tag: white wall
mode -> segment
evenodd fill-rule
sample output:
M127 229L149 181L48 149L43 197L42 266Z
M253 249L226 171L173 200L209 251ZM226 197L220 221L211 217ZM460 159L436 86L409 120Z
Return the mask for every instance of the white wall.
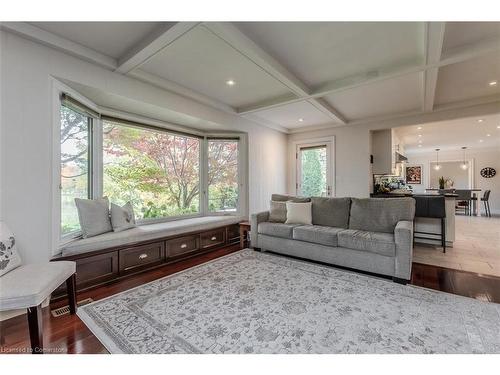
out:
M500 214L500 149L479 149L475 150L468 150L465 158L473 164L473 187L482 189L483 191L487 189L491 190L490 205L492 213ZM436 153L416 153L407 155L408 159L408 165L423 165L423 174L422 172L423 182L421 185L412 185L414 191L419 193L424 192L427 187L430 187L430 162L436 161ZM463 156L462 151L441 151L439 155L440 162L462 160ZM480 170L485 167L492 167L496 169L497 175L492 178L484 178L480 176Z
M331 129L292 134L289 135L288 159L288 193L295 194L295 171L296 167L295 160L295 142L305 140L334 136L335 138L335 152L334 161L336 174L334 184L334 190L337 197L349 196L354 197L368 197L370 192L371 182L371 170L370 159L371 145L370 130L368 127L360 126L351 127L345 126Z
M52 147L52 99L51 76L69 80L132 99L172 109L178 112L218 124L221 129L247 132L249 148L249 211L254 212L267 208L270 195L274 192L282 193L286 191L287 135L261 126L235 115L221 111L186 98L110 71L74 57L4 31L0 31L1 67L1 82L0 199L0 219L6 221L16 235L21 255L26 262L46 261L50 256L52 209L51 195Z

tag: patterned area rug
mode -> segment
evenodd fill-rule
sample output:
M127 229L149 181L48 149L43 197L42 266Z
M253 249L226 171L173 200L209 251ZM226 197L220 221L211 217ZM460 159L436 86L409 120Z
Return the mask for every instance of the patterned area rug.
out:
M500 305L412 286L404 286L385 280L271 254L244 250L238 252L79 308L79 316L111 353L500 353Z

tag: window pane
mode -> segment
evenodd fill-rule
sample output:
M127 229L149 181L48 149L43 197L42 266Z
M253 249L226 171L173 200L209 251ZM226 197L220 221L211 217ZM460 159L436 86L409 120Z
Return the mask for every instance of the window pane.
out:
M238 177L238 141L220 140L212 140L208 142L208 163L209 167L208 174L208 203L210 212L225 212L236 211L238 207L239 194Z
M74 198L89 198L89 179L88 175L89 167L89 119L88 117L61 105L60 117L61 115L61 136L60 138L61 162L61 234L64 235L79 230L79 222L76 207L74 202Z
M310 148L301 150L301 195L306 196L327 196L327 191L326 174L327 170L326 157L327 156L326 147L320 147L316 148Z
M129 201L133 204L136 219L149 219L198 213L200 208L199 199L200 180L199 175L200 139L170 134L165 132L129 126L117 123L104 121L103 126L103 183L104 195L109 197L111 202L122 205Z

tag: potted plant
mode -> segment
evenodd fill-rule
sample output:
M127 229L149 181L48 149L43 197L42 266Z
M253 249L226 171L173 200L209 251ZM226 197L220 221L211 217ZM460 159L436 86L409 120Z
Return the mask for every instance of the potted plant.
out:
M445 187L446 180L445 179L442 175L439 179L439 189L444 189Z

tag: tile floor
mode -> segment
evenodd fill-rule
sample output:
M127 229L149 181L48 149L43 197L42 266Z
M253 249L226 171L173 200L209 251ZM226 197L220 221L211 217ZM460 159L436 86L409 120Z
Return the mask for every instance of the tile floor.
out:
M442 254L442 248L428 246L417 244L414 249L414 254L413 261L420 263L467 271L488 275L500 276L500 217L468 216L456 215L456 237L453 248L447 248L446 253Z

